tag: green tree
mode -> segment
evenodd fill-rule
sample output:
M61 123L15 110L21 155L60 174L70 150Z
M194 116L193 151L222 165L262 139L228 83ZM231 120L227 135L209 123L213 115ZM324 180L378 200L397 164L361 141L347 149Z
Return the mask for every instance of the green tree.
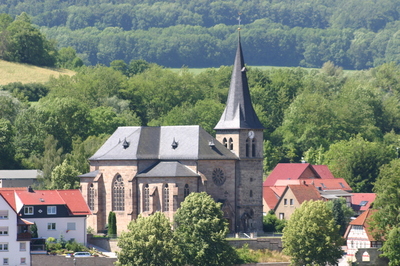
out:
M383 251L382 256L388 257L389 261L389 266L395 266L400 265L400 229L399 227L395 227L389 231L388 237L384 243L381 249Z
M143 265L154 266L158 265L175 266L184 265L181 261L181 254L177 248L177 244L174 238L170 223L163 213L157 211L156 213L148 217L139 216L136 220L131 221L128 227L128 231L124 231L119 238L118 245L121 249L117 254L118 258L118 265Z
M285 226L286 222L286 220L282 219L283 220L278 219L274 211L272 210L270 210L267 215L263 216L263 231L266 232L282 232Z
M35 221L34 224L31 225L30 229L32 236L32 238L38 238L38 229Z
M283 252L291 257L291 261L292 265L318 265L323 266L328 264L332 265L336 265L339 259L342 255L341 245L343 244L343 240L340 235L334 218L332 212L323 201L305 201L300 207L295 210L287 223L283 233Z
M389 232L394 228L400 228L400 215L399 217L400 209L400 159L396 159L385 165L380 168L380 172L374 187L374 191L377 195L373 205L373 208L377 210L372 216L371 227L373 232L377 238L388 239Z
M117 227L116 216L115 212L110 211L108 217L108 236L113 237L117 235Z
M80 174L73 166L69 164L67 160L64 160L62 164L59 165L54 168L51 174L51 188L54 189L74 189L79 188L79 179L78 175Z
M359 136L359 135L349 140L344 140L331 145L329 149L325 154L325 162L334 175L334 176L344 178L352 188L354 192L372 192L373 184L378 176L380 167L385 164L396 158L396 150L393 146L388 146L380 142L370 142Z
M177 211L175 215L174 221L176 225L175 233L177 238L178 244L183 255L185 264L196 265L233 265L237 258L236 254L232 247L228 244L225 238L228 231L228 226L226 221L223 217L223 213L221 209L221 203L217 203L205 192L199 193L191 193L185 200Z
M352 208L347 206L347 203L345 198L341 198L326 202L327 206L332 210L336 224L340 226L339 231L342 236L343 236L351 219L351 217L354 217L355 213L353 209Z

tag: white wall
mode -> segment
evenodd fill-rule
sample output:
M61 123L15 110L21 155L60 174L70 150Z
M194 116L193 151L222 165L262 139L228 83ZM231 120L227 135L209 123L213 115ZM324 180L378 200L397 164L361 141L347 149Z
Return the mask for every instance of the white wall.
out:
M4 210L8 210L8 219L0 219L0 227L8 227L8 235L0 235L0 243L8 243L8 251L0 251L0 265L4 265L4 259L7 258L8 260L8 265L30 265L30 241L16 241L17 237L17 215L14 210L10 207L3 197L0 196L0 211ZM20 250L20 243L25 243L26 250ZM26 264L21 264L21 258L26 258Z
M86 217L62 217L58 218L32 218L28 220L36 223L38 230L38 238L44 238L53 237L59 239L62 234L65 241L67 241L73 238L79 243L86 244ZM75 230L71 230L67 231L67 223L75 223ZM48 223L56 223L56 230L48 230Z

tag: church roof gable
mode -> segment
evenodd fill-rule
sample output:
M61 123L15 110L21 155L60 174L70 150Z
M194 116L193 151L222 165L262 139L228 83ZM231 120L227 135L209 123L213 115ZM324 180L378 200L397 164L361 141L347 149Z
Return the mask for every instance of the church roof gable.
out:
M159 127L119 127L103 145L89 160L129 160L148 159L171 160L181 160L185 159L189 160L208 159L238 159L235 155L199 126L163 126Z
M137 173L137 177L199 177L200 175L196 173L192 170L186 166L176 161L170 161L166 162L164 161L156 164L138 174Z

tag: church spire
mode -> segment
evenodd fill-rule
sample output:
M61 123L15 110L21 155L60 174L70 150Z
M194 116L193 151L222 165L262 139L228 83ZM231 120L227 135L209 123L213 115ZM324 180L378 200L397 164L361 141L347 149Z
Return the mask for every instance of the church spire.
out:
M242 51L240 36L240 32L239 32L237 49L231 80L226 107L218 123L214 129L264 129L264 128L256 114L252 105L246 73Z

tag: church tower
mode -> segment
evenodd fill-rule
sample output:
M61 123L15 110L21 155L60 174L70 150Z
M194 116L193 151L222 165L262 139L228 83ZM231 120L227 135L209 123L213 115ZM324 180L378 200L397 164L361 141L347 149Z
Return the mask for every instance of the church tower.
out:
M236 231L247 232L262 230L262 188L263 166L263 130L264 128L255 112L251 101L249 89L239 33L237 50L233 69L226 107L218 123L215 127L217 140L239 157L236 167L235 188L236 199L235 206Z

